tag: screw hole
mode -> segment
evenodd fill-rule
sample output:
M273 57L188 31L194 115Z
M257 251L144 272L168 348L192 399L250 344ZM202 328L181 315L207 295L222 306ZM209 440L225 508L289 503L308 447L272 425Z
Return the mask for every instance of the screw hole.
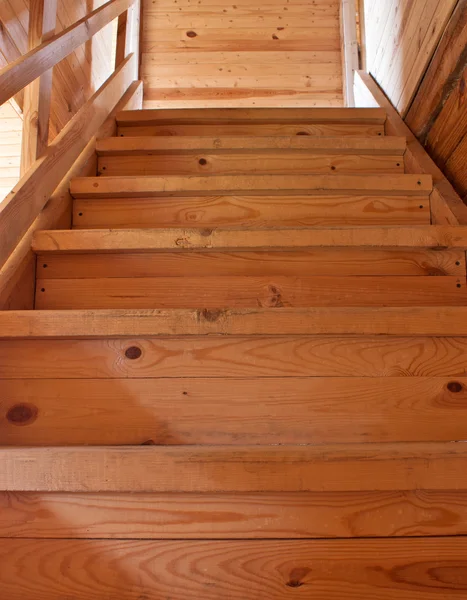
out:
M82 216L83 214L84 213L80 212L79 211L78 216Z
M331 170L335 171L336 169L336 167L335 166L331 166Z
M47 268L48 265L47 264L43 264L43 268Z
M460 264L460 261L457 261L455 262L456 266L460 266L461 262Z
M422 209L424 208L424 205L420 205L419 208Z
M204 158L200 158L198 162L199 162L199 164L204 166L205 165L207 164L207 160Z
M41 292L45 292L45 288L41 288Z
M457 286L457 288L461 288L462 287L460 283L458 283Z
M402 165L400 163L396 163L396 166L399 167Z
M420 185L421 185L422 182L421 181L417 181L417 184Z

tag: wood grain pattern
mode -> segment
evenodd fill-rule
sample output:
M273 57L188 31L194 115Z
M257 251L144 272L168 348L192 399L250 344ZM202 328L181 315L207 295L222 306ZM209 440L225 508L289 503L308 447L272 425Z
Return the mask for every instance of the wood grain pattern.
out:
M8 448L0 449L0 486L3 491L91 492L220 492L363 491L424 490L467 490L465 474L467 455L465 444L448 442L412 442L408 443L310 445L218 446L159 446L149 445L133 447L100 446Z
M139 445L143 444L164 445L220 444L237 446L248 444L300 444L410 442L463 440L466 436L465 419L467 415L467 378L380 377L332 377L238 378L234 382L230 379L179 378L159 379L61 379L3 380L2 387L5 398L0 407L0 435L3 446Z
M391 275L432 276L447 275L463 277L466 269L465 254L462 250L446 250L353 248L326 248L305 250L287 251L197 252L182 253L178 252L167 252L156 256L147 253L115 254L110 255L97 253L79 254L50 254L37 256L37 274L41 280L68 278L71 272L75 278L140 277L179 276L247 275L264 276L268 275L299 276L326 275L331 272L336 275Z
M341 277L335 276L291 277L228 276L132 278L74 279L71 272L68 279L36 280L36 294L35 309L42 310L137 308L197 308L216 309L225 307L236 308L248 308L259 307L270 308L324 306L460 306L467 304L467 287L464 279L447 276L441 277L353 276Z
M324 493L316 492L261 494L104 494L26 493L0 492L0 537L5 538L36 538L183 539L326 538L335 537L344 538L382 536L406 537L413 536L467 535L467 495L465 491L413 491ZM393 542L387 539L386 548Z
M377 195L373 196L247 196L241 195L203 197L139 198L74 199L73 208L73 225L75 229L186 227L220 227L239 226L243 228L278 227L383 225L430 225L430 202L422 197Z

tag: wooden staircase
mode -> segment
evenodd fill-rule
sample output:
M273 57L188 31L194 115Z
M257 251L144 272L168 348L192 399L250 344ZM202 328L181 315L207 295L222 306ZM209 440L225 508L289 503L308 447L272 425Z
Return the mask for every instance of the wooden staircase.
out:
M111 600L279 600L298 597L311 600L467 599L467 444L467 347L466 226L432 225L431 175L404 173L405 138L386 136L384 109L223 109L195 110L126 111L117 115L118 136L97 141L98 176L73 179L69 188L74 199L72 230L37 231L31 245L37 256L35 310L0 312L0 371L2 394L0 421L0 563L7 575L0 576L0 591L7 600Z

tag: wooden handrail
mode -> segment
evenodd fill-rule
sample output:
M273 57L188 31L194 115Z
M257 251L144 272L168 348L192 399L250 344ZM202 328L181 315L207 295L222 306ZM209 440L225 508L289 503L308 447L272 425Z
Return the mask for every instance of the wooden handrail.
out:
M81 45L90 39L100 30L126 10L130 8L135 0L111 0L85 17L30 51L5 67L0 72L0 106L19 92L26 86L54 66Z

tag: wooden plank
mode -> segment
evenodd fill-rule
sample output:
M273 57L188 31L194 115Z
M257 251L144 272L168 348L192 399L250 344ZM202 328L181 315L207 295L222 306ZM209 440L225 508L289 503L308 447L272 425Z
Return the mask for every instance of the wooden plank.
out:
M467 562L465 558L467 544L464 538L439 537L439 539L287 540L164 541L116 540L96 540L91 543L85 540L4 540L0 557L6 568L0 582L1 592L11 600L20 600L30 593L40 593L45 600L62 600L64 592L74 600L95 597L104 589L109 595L128 600L144 595L149 600L167 597L192 600L206 596L205 590L209 588L209 598L213 600L238 596L245 600L255 600L263 595L272 600L282 600L296 594L295 588L302 587L301 597L310 598L310 587L315 600L338 600L346 596L367 600L392 600L399 597L409 600L423 598L444 599L448 588L451 599L464 598L467 587L463 575ZM433 577L433 571L442 575L442 583Z
M465 444L446 442L414 442L407 444L402 443L300 446L239 446L234 449L221 446L145 446L119 448L114 446L42 448L4 448L0 450L0 488L4 491L91 492L201 492L205 493L320 491L370 491L467 489Z
M299 28L308 23L310 27L321 27L334 30L337 26L337 15L313 15L313 11L291 12L279 14L237 11L235 17L226 13L214 11L184 12L174 12L160 11L154 14L149 8L145 12L147 18L144 27L144 33L149 32L156 36L159 30L195 29L205 29L225 30L227 36L230 29L238 29L266 27Z
M342 60L342 72L344 99L344 105L347 107L356 107L353 89L354 73L359 67L358 44L357 40L356 5L355 0L341 0L340 9L341 52Z
M189 494L51 494L0 492L0 504L2 511L0 534L1 538L14 538L157 539L248 539L261 538L266 539L392 536L396 537L419 536L463 535L467 533L467 493L462 491L377 492L317 493L310 492L267 494ZM425 551L428 540L423 540Z
M432 195L433 200L432 207L432 220L434 224L456 223L463 224L467 223L467 208L446 178L421 145L415 136L406 125L372 77L360 70L356 76L371 94L377 103L387 111L388 117L386 128L389 135L401 135L407 138L407 151L405 155L406 171L430 174L433 178L434 184Z
M222 109L198 110L194 109L182 110L161 110L123 111L116 116L119 127L160 125L181 124L205 125L212 124L254 123L273 124L300 123L308 122L317 124L322 123L361 124L384 124L387 115L383 109L375 109L357 108L350 111L346 109L337 109L315 108L302 109L292 112L283 108L267 109L249 108L251 109Z
M116 102L132 83L131 74L134 58L132 54L69 122L49 146L47 151L31 168L0 206L0 265L3 265L21 238L33 223L57 186L99 128L105 121Z
M44 154L48 146L53 70L49 69L25 88L23 115L23 134L21 150L22 154L21 163L21 174L24 175L37 159ZM57 0L31 0L29 14L29 27L28 40L29 50L33 50L37 47L51 38L55 35L57 10Z
M240 175L250 173L256 174L297 173L305 174L318 173L352 174L375 173L404 173L404 164L400 156L370 156L357 154L349 155L332 154L292 153L287 151L277 152L258 152L245 154L240 152L233 152L220 155L202 151L195 155L159 155L157 159L151 156L108 156L99 158L98 174L106 176L197 175L225 174Z
M0 105L16 94L35 79L54 66L74 50L91 38L99 31L130 6L134 0L109 0L109 1L69 27L60 32L8 65L0 71Z
M249 275L256 276L282 275L286 276L341 275L359 275L440 276L448 275L464 278L466 271L465 251L459 250L349 248L330 248L269 252L265 250L233 252L168 252L155 256L148 253L85 254L50 254L37 256L37 274L41 280L68 278L72 272L74 278L136 277L201 276Z
M465 377L467 356L465 339L461 337L421 338L367 336L363 337L313 336L275 336L271 337L239 337L225 338L205 336L174 338L99 339L95 340L16 340L0 341L0 379L102 379L167 377L171 378L190 377L405 377ZM463 393L456 396L462 401Z
M194 229L88 230L68 230L40 231L35 233L32 246L36 253L47 253L70 252L74 253L99 252L146 252L184 250L241 250L258 249L265 250L300 249L318 247L334 247L421 248L467 248L467 227L420 226L422 227L397 227L333 228L238 230L221 229L205 230Z
M324 306L459 306L467 304L467 289L465 278L445 277L350 276L342 277L332 275L307 277L262 276L228 276L132 278L74 279L71 272L68 279L37 279L35 308L39 310L103 309L120 308L124 309L179 308L198 308L215 309L220 307L243 308L263 307L270 308Z
M298 175L279 174L273 175L249 175L179 176L174 175L137 177L127 176L75 178L70 185L71 194L76 198L113 197L134 197L198 195L212 195L220 192L224 195L239 192L274 195L282 195L286 192L298 194L318 192L339 193L377 193L382 192L395 195L406 195L425 196L432 191L432 179L430 175L417 175L389 174L384 177L377 175L330 175L326 174Z
M164 65L201 65L205 64L238 65L258 64L269 65L280 62L284 64L308 64L325 65L340 64L340 52L335 50L297 51L290 52L284 51L240 51L235 53L226 51L195 51L185 52L170 50L165 52L143 53L144 69L149 73L155 66ZM297 7L289 4L289 9Z
M6 399L2 404L0 431L2 446L149 445L231 445L333 443L338 440L340 444L394 442L447 442L464 438L467 407L467 378L383 377L287 377L225 379L221 378L206 378L61 379L3 380L1 386Z
M465 48L467 44L467 4L462 1L457 4L431 61L405 119L406 123L417 137L424 143L431 128L436 120L453 89L458 83L467 64Z
M303 135L332 137L347 136L361 137L366 136L384 136L384 128L383 124L321 123L293 123L278 124L258 123L253 122L242 124L237 123L229 124L218 124L194 125L190 124L146 125L119 126L118 135L131 137L140 136L204 136L290 136ZM239 89L238 94L250 103L252 97L271 96L271 91L251 88L245 88L246 92ZM215 88L207 91L208 99L205 93L200 97L205 100L210 99L213 95L222 97L224 91L230 88ZM170 95L165 94L163 98L176 100L181 94L180 90L174 90ZM334 99L338 96L334 93L332 96L326 95L325 99ZM288 96L296 94L285 90L284 95ZM315 93L306 92L305 98L309 98ZM281 97L280 89L272 95ZM162 93L159 88L156 94L159 99ZM192 97L188 92L191 88L185 88L188 95ZM228 95L231 99L235 92Z
M85 311L76 310L64 311L0 311L0 339L38 339L78 338L83 339L102 338L178 336L207 335L367 335L430 336L467 336L467 309L463 307L329 307L296 309L284 308L280 310L267 308L210 310L204 309L97 310Z
M291 137L216 137L191 137L187 136L173 137L153 136L155 137L112 137L99 140L96 145L97 156L124 156L184 154L190 153L195 154L201 151L220 154L236 151L247 153L253 153L259 150L271 152L282 150L299 154L306 152L317 154L355 154L364 155L403 156L406 150L406 140L402 137L371 137L367 138L345 137L328 138L324 137L299 136Z
M207 227L227 227L231 226L256 227L348 226L367 225L430 225L430 203L427 198L410 196L221 196L204 197L136 198L75 199L73 206L73 227L78 229L110 228Z

